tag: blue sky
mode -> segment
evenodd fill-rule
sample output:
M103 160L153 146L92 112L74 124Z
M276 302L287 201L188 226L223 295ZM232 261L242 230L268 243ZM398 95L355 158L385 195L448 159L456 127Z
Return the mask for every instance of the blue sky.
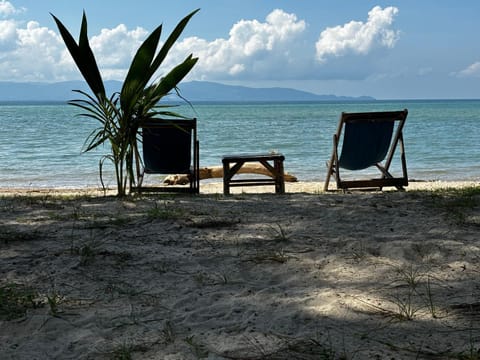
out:
M144 38L158 25L164 23L165 37L181 18L194 9L200 8L166 61L163 71L178 63L190 53L200 59L189 79L262 87L278 86L291 87L316 93L352 96L368 95L385 99L480 98L480 25L477 18L480 13L480 0L414 0L380 1L354 0L222 0L180 0L176 1L148 0L127 1L119 0L0 0L0 81L29 81L54 82L81 78L67 53L49 12L53 13L77 36L83 9L87 13L91 43L105 79L122 79L134 53Z

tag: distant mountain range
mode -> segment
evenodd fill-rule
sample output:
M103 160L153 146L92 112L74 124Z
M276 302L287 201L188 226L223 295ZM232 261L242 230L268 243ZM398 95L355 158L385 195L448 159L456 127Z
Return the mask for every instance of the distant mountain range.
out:
M211 82L196 81L180 83L180 88L182 96L192 102L249 102L253 101L264 102L307 101L361 101L374 100L374 98L367 96L355 97L351 97L331 95L318 95L313 93L287 88L273 87L275 88L256 88L241 86L234 86ZM89 91L86 83L82 81L66 81L68 82L48 83L38 83L0 82L0 102L18 102L67 101L72 99L79 98L79 95L72 92L72 90L78 90ZM106 91L110 94L121 89L121 82L117 81L105 81ZM177 97L171 96L166 100L177 100Z

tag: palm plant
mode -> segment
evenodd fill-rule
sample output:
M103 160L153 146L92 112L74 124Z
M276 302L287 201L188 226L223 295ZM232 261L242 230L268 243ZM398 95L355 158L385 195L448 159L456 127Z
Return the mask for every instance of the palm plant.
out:
M111 152L100 160L100 178L103 185L102 172L104 160L110 160L114 164L118 196L125 196L136 181L134 173L134 169L138 155L137 139L139 130L143 123L162 116L182 117L178 114L167 110L168 106L160 106L159 103L162 98L177 89L177 85L191 70L198 60L190 54L184 61L176 66L165 75L156 81L151 82L152 78L162 64L171 48L181 34L191 18L200 9L197 9L181 20L174 29L157 53L163 25L158 26L141 45L135 55L130 66L120 92L107 96L102 78L95 58L89 43L87 31L87 22L85 11L83 14L78 44L60 20L52 14L64 42L73 59L93 94L78 90L73 90L83 96L83 98L70 101L70 104L82 109L81 116L92 118L100 122L100 126L91 133L85 143L85 151L89 151L107 142L110 146Z

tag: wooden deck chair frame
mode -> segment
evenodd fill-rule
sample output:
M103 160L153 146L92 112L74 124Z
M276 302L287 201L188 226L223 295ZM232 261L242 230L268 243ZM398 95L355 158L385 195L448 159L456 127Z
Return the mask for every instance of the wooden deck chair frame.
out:
M182 170L178 169L171 170L165 169L158 171L154 169L149 169L145 163L145 152L141 161L139 153L136 157L138 185L132 189L136 192L180 192L198 194L200 185L199 182L200 178L199 171L199 142L197 138L197 121L195 117L191 119L156 119L142 125L141 128L142 146L144 149L146 138L143 133L150 130L162 133L162 129L169 129L171 136L178 130L179 134L183 131L189 134L191 143L189 148L190 154L190 163L187 169ZM163 175L182 174L187 174L189 182L189 186L166 185L158 186L143 186L143 182L145 174L159 174ZM157 156L165 157L174 156L175 147L164 149L165 145L158 147L163 151Z
M336 181L337 189L346 190L352 188L381 188L391 186L395 187L399 190L403 190L403 186L408 186L408 178L403 135L403 129L409 111L406 109L402 111L380 112L348 113L345 112L341 114L337 130L333 137L333 150L330 161L327 164L327 174L324 186L324 191L328 191L330 177L333 175ZM345 128L351 123L378 123L380 122L398 122L397 126L393 128L395 132L392 136L386 157L379 162L375 162L366 167L372 166L376 166L381 173L381 177L376 179L354 180L345 181L340 177L339 151L338 152L340 139ZM394 177L389 171L396 149L399 145L401 153L400 157L402 172L402 176L398 177ZM385 160L384 165L380 162Z

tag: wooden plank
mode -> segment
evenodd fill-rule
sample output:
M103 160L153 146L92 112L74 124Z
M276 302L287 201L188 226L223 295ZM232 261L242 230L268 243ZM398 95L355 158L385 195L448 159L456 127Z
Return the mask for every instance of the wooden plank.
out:
M263 160L267 161L272 160L270 161L277 160L282 160L282 162L285 158L284 155L280 154L257 154L259 155L251 154L242 154L238 155L227 155L222 157L222 162L238 162L236 161L250 162L254 161L255 162Z
M408 179L400 178L390 178L386 179L372 179L362 180L340 181L338 186L342 189L355 188L368 188L397 187L408 186Z

